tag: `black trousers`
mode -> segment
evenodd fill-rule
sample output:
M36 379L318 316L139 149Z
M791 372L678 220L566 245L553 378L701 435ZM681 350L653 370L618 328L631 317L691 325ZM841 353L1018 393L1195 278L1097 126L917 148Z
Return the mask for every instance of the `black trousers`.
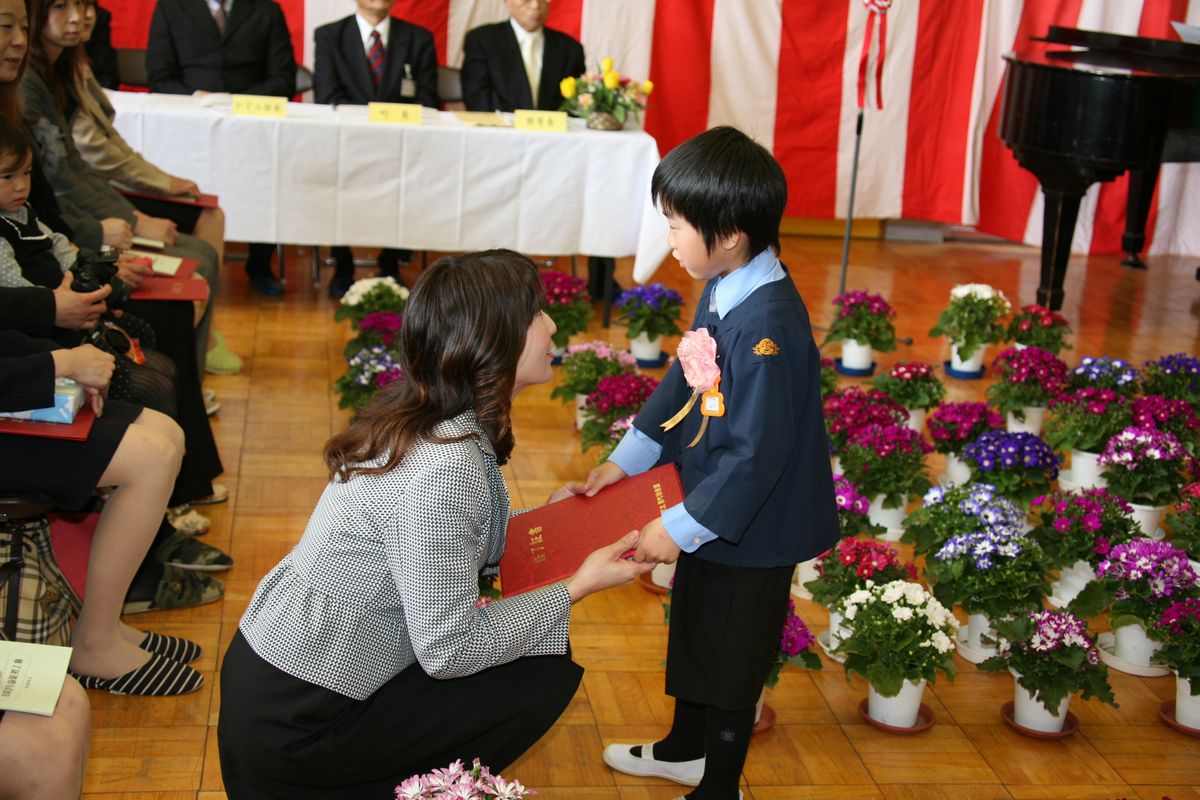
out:
M411 261L412 251L407 249L384 248L379 251L377 261L385 276L398 277L399 263ZM350 246L332 246L330 252L336 263L335 275L351 276L354 271L354 258Z
M391 797L395 786L412 775L444 767L458 758L468 765L476 758L497 773L506 768L544 735L564 711L579 686L583 670L566 655L523 658L461 679L435 680L426 675L418 664L412 665L362 702L288 675L259 657L238 631L220 668L222 700L218 728L218 744L225 789L230 800L277 798L295 800Z

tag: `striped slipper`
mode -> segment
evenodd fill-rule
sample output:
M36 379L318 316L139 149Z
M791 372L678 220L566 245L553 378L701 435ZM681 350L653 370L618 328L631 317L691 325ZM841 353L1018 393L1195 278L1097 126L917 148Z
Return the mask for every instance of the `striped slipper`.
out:
M147 632L144 638L138 646L141 649L156 654L162 655L182 664L191 663L201 656L202 650L200 645L184 638L161 634L153 632Z
M203 675L192 668L159 654L152 654L149 661L136 669L116 678L99 678L81 675L69 670L70 674L86 689L105 690L113 694L148 696L173 696L185 694L199 689L203 684Z

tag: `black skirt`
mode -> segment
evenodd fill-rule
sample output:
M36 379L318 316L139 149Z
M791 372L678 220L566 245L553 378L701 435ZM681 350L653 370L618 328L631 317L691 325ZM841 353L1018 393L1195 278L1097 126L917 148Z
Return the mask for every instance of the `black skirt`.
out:
M774 654L778 651L790 593L793 566L762 568L728 566L684 554L678 560L672 593L666 676L666 694L686 701L731 711L753 708L760 695Z
M102 475L107 468L128 427L143 412L141 406L114 400L105 403L102 416L96 419L87 439L76 441L0 433L0 492L17 495L37 493L48 495L60 510L74 510L84 506L94 492Z

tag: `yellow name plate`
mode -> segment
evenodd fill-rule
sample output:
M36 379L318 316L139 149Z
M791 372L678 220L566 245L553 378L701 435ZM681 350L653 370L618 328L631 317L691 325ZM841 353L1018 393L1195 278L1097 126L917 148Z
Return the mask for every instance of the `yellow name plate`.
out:
M372 123L382 123L412 125L422 125L422 106L417 104L372 102L368 104L368 121Z
M232 98L232 111L234 115L243 116L270 117L285 117L287 110L287 99L282 97L234 94Z
M527 110L517 109L514 115L514 128L522 130L527 130L562 133L567 131L567 112L555 111L549 111Z

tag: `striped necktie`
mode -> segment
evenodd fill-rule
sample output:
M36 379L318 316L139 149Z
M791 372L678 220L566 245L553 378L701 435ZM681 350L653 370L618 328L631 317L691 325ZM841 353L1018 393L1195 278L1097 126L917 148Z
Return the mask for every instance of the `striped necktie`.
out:
M227 22L226 0L217 0L217 9L214 14L214 18L220 34L224 34Z
M380 34L377 30L373 30L370 35L370 46L367 55L373 85L377 88L380 84L382 79L384 63L384 52Z

